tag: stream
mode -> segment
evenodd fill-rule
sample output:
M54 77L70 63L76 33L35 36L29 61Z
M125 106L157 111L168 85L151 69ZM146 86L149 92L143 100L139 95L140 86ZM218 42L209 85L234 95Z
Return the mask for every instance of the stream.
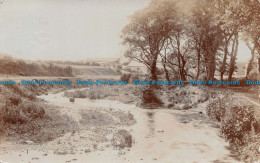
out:
M80 118L80 114L79 109L98 108L119 110L129 112L134 115L137 122L133 126L127 127L123 127L131 132L134 140L132 148L128 151L124 151L120 154L118 153L122 152L111 148L107 148L102 151L98 151L87 153L82 153L78 152L73 154L59 155L38 146L37 148L32 145L25 147L21 146L21 149L17 148L17 150L11 151L0 146L0 163L4 161L9 163L28 162L52 163L79 162L93 162L98 163L111 162L116 163L127 162L136 163L140 162L145 163L153 162L174 163L221 163L227 163L238 162L231 155L229 150L227 149L228 143L218 136L219 130L212 125L206 115L200 111L204 109L181 110L159 109L148 110L139 108L132 104L125 104L117 101L109 100L100 100L76 99L74 103L69 102L68 98L63 96L64 92L61 93L38 96L49 103L65 108L61 111L67 114L76 120ZM18 145L7 142L6 143L13 147Z

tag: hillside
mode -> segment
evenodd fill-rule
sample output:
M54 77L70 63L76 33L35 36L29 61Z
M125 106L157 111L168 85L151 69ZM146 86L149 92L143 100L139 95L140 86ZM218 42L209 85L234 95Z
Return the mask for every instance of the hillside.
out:
M73 76L72 72L72 68L70 66L62 67L58 66L54 64L40 64L36 62L32 62L14 58L9 56L1 55L0 60L0 74L3 75L10 75L29 76Z

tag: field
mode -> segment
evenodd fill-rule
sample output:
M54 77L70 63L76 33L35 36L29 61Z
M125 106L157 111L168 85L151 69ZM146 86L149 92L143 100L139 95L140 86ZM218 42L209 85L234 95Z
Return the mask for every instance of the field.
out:
M2 74L3 79L15 80L18 84L11 86L4 85L0 87L0 97L1 101L0 110L1 126L0 131L1 137L0 152L0 159L12 161L17 160L46 160L55 158L61 162L76 160L81 161L88 159L96 161L106 160L106 153L110 153L112 158L120 161L129 160L133 161L137 159L151 161L158 160L167 161L183 153L187 153L186 149L194 149L189 151L191 156L197 155L196 160L200 162L213 160L217 162L223 162L254 161L260 159L258 154L260 123L259 106L255 97L257 93L254 89L247 90L243 88L215 88L204 86L180 86L152 88L147 86L135 86L131 84L124 86L77 86L77 80L118 80L127 78L130 82L136 79L135 75L126 76L117 74L110 61L98 66L93 65L57 64L62 69L67 66L72 68L73 76L23 76ZM71 80L75 85L69 86L22 86L19 82L24 79L29 80ZM168 154L159 151L151 156L147 149L157 150L162 147ZM187 157L182 157L183 162L192 161ZM29 152L29 155L24 154L26 148ZM251 103L247 100L252 100L257 104ZM218 142L217 148L213 142ZM200 145L193 145L195 141Z

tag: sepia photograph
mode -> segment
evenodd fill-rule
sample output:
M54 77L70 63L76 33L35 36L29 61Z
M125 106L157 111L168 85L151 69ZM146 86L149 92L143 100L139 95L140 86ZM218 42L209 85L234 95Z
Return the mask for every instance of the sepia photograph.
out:
M0 0L0 163L260 163L260 0Z

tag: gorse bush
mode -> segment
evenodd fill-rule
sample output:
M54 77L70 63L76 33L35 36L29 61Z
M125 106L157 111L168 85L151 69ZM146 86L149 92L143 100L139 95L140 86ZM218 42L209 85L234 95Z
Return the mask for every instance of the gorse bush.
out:
M253 107L242 101L238 101L238 99L227 93L222 97L217 98L213 101L207 106L207 115L216 122L219 123L220 129L220 133L225 139L229 141L231 148L239 153L239 157L244 160L249 160L251 161L258 157L255 157L258 152L258 148L256 144L260 144L260 139L256 139L260 137L259 132L259 125L256 119ZM250 153L244 149L251 149Z
M243 134L250 132L252 129L258 131L257 122L254 116L254 111L252 107L252 106L244 104L240 102L238 102L234 103L235 100L231 97L225 96L215 100L207 106L207 113L210 118L215 120L220 123L221 132L225 138L229 139L228 140L234 142L232 141L238 140L242 142L243 136Z
M35 96L33 96L31 92L25 88L23 86L22 88L17 85L13 85L15 86L11 86L1 87L1 93L5 95L0 97L3 101L0 107L0 108L2 123L13 124L18 124L16 123L22 124L34 119L43 117L45 115L45 111L43 106L37 101Z
M244 137L247 134L252 131L257 131L258 129L257 122L254 116L254 111L251 106L243 105L236 105L229 107L226 111L221 121L221 128L220 126L221 132L225 138L231 142L235 142L236 141L239 143L244 144L246 143Z
M247 133L253 130L258 131L258 125L256 120L254 116L254 111L252 107L252 106L244 104L240 102L238 102L234 103L235 100L231 97L225 96L215 100L207 106L207 113L210 118L220 123L221 134L228 140L231 142L238 141L243 144L243 136Z
M45 111L42 106L34 102L23 99L22 100L15 98L10 99L12 100L7 100L6 103L3 108L4 111L3 120L7 123L15 124L18 123L22 124L34 119L43 117L45 115ZM19 103L16 102L19 101ZM13 100L14 99L16 100Z

